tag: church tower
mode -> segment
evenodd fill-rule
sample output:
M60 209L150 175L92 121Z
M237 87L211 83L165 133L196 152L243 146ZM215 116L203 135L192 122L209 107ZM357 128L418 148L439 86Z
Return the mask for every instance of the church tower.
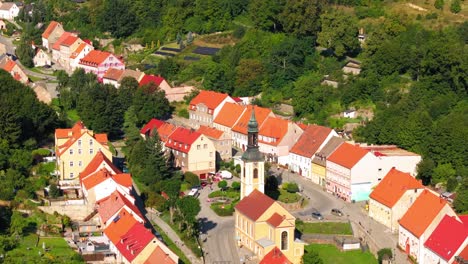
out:
M265 183L264 176L264 157L262 153L260 153L258 143L258 124L255 117L255 110L253 105L251 117L248 123L248 142L247 149L242 156L241 169L241 191L240 198L241 200L245 197L249 195L255 188L262 193L264 193L264 187Z

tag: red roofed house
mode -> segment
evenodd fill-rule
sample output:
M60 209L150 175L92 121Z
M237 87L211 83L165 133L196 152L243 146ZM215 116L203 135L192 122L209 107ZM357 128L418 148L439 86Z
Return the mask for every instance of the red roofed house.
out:
M70 58L76 50L81 44L84 44L89 45L80 38L72 35L68 37L60 44L60 53L58 61L63 67L69 70L71 70L71 61L72 59Z
M104 154L102 151L98 151L98 152L94 157L88 164L83 171L81 171L79 175L80 181L81 182L86 178L91 175L103 169L105 169L110 172L114 174L118 174L122 173Z
M157 130L156 131L166 122L153 118L140 130L140 134L145 140L146 138L146 137L150 136L153 130Z
M155 263L162 264L175 264L179 263L179 257L175 254L162 242L158 239L154 238L138 255L134 260L133 263L151 264Z
M111 53L103 51L93 50L81 59L76 68L81 68L85 70L86 73L94 73L97 77L99 81L102 81L102 78L109 68L114 68L123 70L125 69L125 65L118 57Z
M273 117L268 117L262 125L260 125L258 142L260 151L265 154L266 160L270 162L278 163L282 165L289 165L289 151L302 135L303 131L297 124L281 118Z
M142 72L134 70L127 69L123 70L112 68L111 68L104 74L103 79L103 83L106 84L110 84L117 88L119 88L122 81L125 77L129 77L133 78L138 82L145 76L144 72Z
M65 32L61 23L52 20L42 35L42 45L50 52L52 48L52 46L60 37Z
M174 158L175 166L180 167L184 172L189 171L194 173L200 175L215 171L216 161L216 150L212 141L207 137L193 130L180 127L178 127L168 138L167 142L165 144L166 149Z
M247 109L244 105L242 105L235 103L226 102L213 122L213 127L226 133L227 133L230 138L232 138L232 132L231 130Z
M232 141L228 134L222 131L215 128L202 125L201 124L197 132L204 135L210 139L214 144L216 151L219 155L219 157L223 160L228 160L232 158Z
M124 210L130 214L135 220L141 223L144 223L144 218L142 214L139 210L134 203L135 199L131 195L123 194L117 190L116 190L108 196L96 202L96 206L102 227L107 227L112 224L113 219L117 216Z
M326 188L326 161L331 154L342 144L345 142L341 137L332 136L328 141L322 148L322 149L315 154L312 160L312 179L315 180L318 178L318 183L321 187Z
M52 54L52 60L56 62L58 62L60 58L60 47L63 41L64 42L67 38L71 37L72 38L76 38L76 35L75 35L70 32L65 31L56 42L52 45L52 50L51 48Z
M370 195L369 204L369 217L370 217L386 226L393 232L398 232L398 220L404 215L424 189L424 187L421 182L417 180L408 173L402 172L394 168L392 168L383 179L375 188Z
M33 62L35 67L39 67L47 65L52 65L51 59L49 55L43 50L39 48L38 48L35 55L33 59Z
M101 151L107 159L112 160L112 154L109 149L108 142L106 134L95 134L92 130L88 130L80 120L70 129L55 129L55 141L57 160L57 166L61 181L62 180L70 180L78 184L78 176L88 165L99 152Z
M304 243L300 241L295 240L295 222L296 218L279 204L269 197L255 188L250 194L242 199L235 207L235 211L234 215L235 221L235 234L239 245L244 247L251 251L260 259L266 258L267 261L272 257L270 252L276 249L290 261L285 263L301 264L302 256L304 252ZM264 263L284 263L284 262L261 262Z
M247 146L248 135L247 130L249 121L252 115L252 108L254 108L254 114L260 129L268 117L276 117L270 109L254 106L252 107L247 107L247 110L243 112L242 116L238 119L234 126L231 128L232 134L233 144L245 151Z
M81 180L82 189L84 197L89 204L93 204L97 201L102 199L108 196L112 193L117 190L122 193L127 195L131 195L132 187L132 179L130 174L124 173L120 173L116 174L109 171L105 168L104 168L96 172Z
M118 242L114 244L116 251L116 259L118 263L134 263L135 258L142 252L149 243L155 239L155 237L150 230L145 228L143 224L139 223L135 223L126 233L121 236Z
M292 171L296 172L317 184L319 184L319 177L317 173L313 178L312 171L312 160L315 154L322 149L333 136L337 136L337 133L333 130L327 127L315 125L308 125L310 126L305 126L304 131L298 140L292 146L289 156L289 166Z
M83 58L91 51L95 49L94 48L91 44L84 42L79 45L76 48L71 54L69 58L69 68L71 72L72 72L77 68L80 61Z
M445 215L442 220L426 241L424 245L424 257L420 263L433 264L445 264L454 263L455 257L459 255L468 244L468 228L454 217L452 217Z
M28 84L29 83L29 79L28 77L23 70L16 62L12 60L8 57L4 55L0 57L1 58L0 63L0 68L6 71L16 80L24 84Z
M143 75L139 80L139 84L140 86L147 85L153 82L155 86L158 87L165 92L165 95L169 102L179 101L183 101L185 96L191 93L194 88L193 86L189 86L171 87L169 84L163 77L154 75Z
M220 93L212 91L201 90L199 94L191 100L189 107L189 117L192 127L198 128L201 124L202 125L212 126L213 122L226 102L234 103L234 100L227 94Z
M427 189L425 189L416 200L406 213L399 221L399 231L398 246L402 249L416 261L423 264L424 244L442 220L445 215L452 216L459 220L454 211L443 198Z
M109 222L104 229L104 234L110 242L110 249L114 252L118 251L115 246L120 240L120 238L130 230L138 221L134 217L132 213L125 209L119 211L113 218L109 219Z
M330 155L326 163L326 183L327 191L334 194L348 202L368 200L371 192L371 188L378 183L378 159L370 152L357 146L352 145L347 143L343 143Z
M287 258L280 250L280 249L276 247L272 250L261 260L259 264L293 264Z

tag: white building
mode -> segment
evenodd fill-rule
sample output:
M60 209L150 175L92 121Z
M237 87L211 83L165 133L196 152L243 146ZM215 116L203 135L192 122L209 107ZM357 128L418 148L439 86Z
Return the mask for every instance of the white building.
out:
M4 2L0 3L0 18L11 20L18 16L19 12L19 7L13 2Z

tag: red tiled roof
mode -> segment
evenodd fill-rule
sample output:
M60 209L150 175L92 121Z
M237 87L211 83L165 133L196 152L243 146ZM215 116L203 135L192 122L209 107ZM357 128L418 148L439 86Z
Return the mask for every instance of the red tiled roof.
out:
M171 134L176 130L176 126L169 123L165 123L157 130L160 138L162 142L166 143L168 139Z
M250 194L242 199L235 207L235 209L250 219L256 221L266 210L270 208L275 201L266 195L262 193L255 188Z
M290 151L290 152L300 156L312 158L317 151L319 151L319 147L321 146L328 136L332 131L332 129L323 126L313 125L305 126L303 134L300 137L298 141L294 144Z
M426 188L420 195L402 218L400 219L399 224L414 235L419 238L424 232L443 208L447 204L445 200L437 196L428 190Z
M95 134L94 137L98 142L104 145L105 143L106 145L108 141L107 134Z
M117 174L123 173L100 151L98 151L95 156L86 167L80 174L80 180L84 179L93 173L97 172L100 169L106 167L105 164L107 164L110 169L112 173Z
M151 75L147 75L145 74L141 80L140 79L139 86L142 86L148 84L152 82L158 86L164 81L164 78L163 78L159 76Z
M468 215L460 215L458 216L461 222L468 228Z
M168 254L163 250L161 246L158 245L149 256L143 264L156 264L154 263L163 264L176 264L176 262L170 258L169 254Z
M107 222L109 219L111 217L118 212L125 206L132 212L136 214L143 219L142 215L138 208L130 201L123 194L116 190L110 195L96 202L96 204L98 207L98 212L101 218L102 222Z
M109 79L117 81L119 80L124 71L124 70L117 69L113 68L109 68L105 73L103 77L105 79Z
M259 142L260 142L271 145L276 146L279 144L288 131L288 121L284 119L273 117L268 117L262 125L259 130ZM274 142L269 142L261 139L261 136L272 138L276 139L275 140Z
M211 138L220 139L224 132L215 128L212 128L207 126L201 125L197 131L199 133Z
M54 30L59 24L59 23L55 21L51 21L50 23L42 35L43 38L47 39Z
M128 232L128 230L134 226L137 222L136 220L132 215L132 214L125 209L124 209L119 212L119 213L113 220L107 228L105 228L104 233L115 246L119 241L121 237L121 236Z
M71 133L71 129L56 129L55 132L55 137L58 138L68 138L69 136L70 131Z
M71 34L70 32L64 32L58 40L53 44L52 48L55 50L60 50L60 46L63 41L68 38Z
M86 43L82 43L79 45L78 46L75 51L74 50L70 57L71 59L75 59L88 44Z
M152 118L140 131L141 134L146 134L150 132L155 129L159 129L165 122L162 121L154 118Z
M391 208L398 202L401 197L407 190L425 188L422 184L408 173L402 172L394 168L392 168L383 179L370 194L370 198L375 200L380 203L390 208Z
M340 145L329 157L327 161L330 161L349 169L353 168L369 151L361 148L360 147L345 143Z
M91 50L87 55L80 60L80 64L90 64L94 66L98 66L99 65L103 62L110 56L112 55L111 53L103 51L95 50Z
M64 41L63 39L63 41L60 45L66 46L68 47L75 43L79 38L73 35L68 36Z
M213 110L217 107L229 96L228 94L220 93L212 91L201 90L199 94L194 98L192 100L190 103L189 109L191 110L195 109L197 105L201 103L205 105L209 109Z
M464 260L465 262L461 262L456 260L455 259L454 264L466 264L466 260L467 262L468 260L468 244L461 252L458 256Z
M10 60L9 59L5 65L4 65L3 69L8 72L11 72L16 65L16 63L14 61Z
M292 264L292 262L276 247L274 247L269 253L265 255L263 259L261 260L259 264Z
M444 259L444 260L449 261L460 247L461 247L468 236L468 230L463 223L462 223L455 219L457 218L445 215L439 224L432 233L425 243L425 247L429 249Z
M268 223L274 227L278 227L283 221L286 218L275 212L267 221L267 223Z
M119 241L116 246L120 253L131 263L138 255L155 237L150 230L145 228L143 224L139 223L135 223L125 234L121 236Z
M97 172L90 175L82 180L82 182L84 186L88 191L103 182L109 179L111 179L118 184L127 188L132 186L132 179L130 175L131 174L123 173L115 174L109 171L105 168L103 168Z
M169 140L166 142L165 146L175 150L187 153L189 152L192 144L194 142L201 136L201 134L193 130L181 127L179 127L169 136Z
M247 126L251 116L252 111L252 107L248 107L246 111L244 111L241 117L234 126L233 128L232 126L232 131L247 135ZM254 106L256 119L259 126L260 128L263 124L263 123L272 112L270 109Z
M228 102L226 102L216 117L213 122L218 124L221 125L231 128L235 125L236 121L240 118L243 112L245 111L246 107L244 106Z

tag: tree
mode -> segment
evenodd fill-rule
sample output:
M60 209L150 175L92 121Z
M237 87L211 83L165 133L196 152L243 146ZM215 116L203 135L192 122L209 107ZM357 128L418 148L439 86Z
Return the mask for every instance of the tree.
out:
M60 196L60 190L54 182L52 185L51 183L49 190L49 194L51 198L56 198Z
M138 22L135 15L130 7L129 2L124 0L105 0L103 7L98 14L97 23L102 31L108 31L115 37L119 38L128 36L132 34L138 26Z
M287 184L287 186L286 190L290 193L295 193L299 191L299 187L298 187L297 183L295 183L291 182Z
M161 184L161 190L166 193L166 194L169 198L166 202L168 207L169 207L170 218L170 222L174 224L174 216L176 204L177 199L178 201L180 191L180 187L181 183L179 179L173 178L174 179L164 180Z
M186 196L181 199L180 199L176 202L178 211L180 214L182 221L181 221L186 227L186 231L188 236L190 236L196 233L196 227L197 221L196 217L201 210L200 201L196 198L192 196Z
M240 182L234 181L233 183L232 181L231 188L237 191L240 190L241 185Z
M219 182L218 181L218 186L221 190L225 190L228 184L227 185L227 181L223 180Z
M256 28L263 30L271 30L276 31L282 28L279 21L279 17L285 2L284 0L251 0L248 8L248 12L251 20Z
M461 7L460 0L452 0L450 7L450 10L451 12L456 14L460 12L461 11Z
M10 232L12 234L22 235L24 231L28 225L28 221L24 218L21 212L17 211L13 211L13 213L11 217Z
M278 184L278 180L275 176L271 175L272 176L267 176L265 186L265 194L272 198L272 199L277 200L279 196Z
M324 263L322 259L320 257L318 253L309 247L307 247L303 256L303 263L306 264L322 264Z
M466 214L468 211L468 177L465 176L462 181L461 186L460 186L453 204L457 213L462 214Z
M200 181L199 177L195 174L191 172L187 171L184 175L184 181L188 183L190 187L191 188L195 186L199 186L200 185Z
M26 67L30 68L34 67L33 59L35 54L33 48L32 50L31 45L30 43L26 43L26 40L22 40L24 41L21 41L17 49L16 48L16 53L21 63L22 64Z
M149 186L154 184L159 181L170 178L171 174L168 169L166 156L162 149L162 143L157 132L153 130L151 135L145 142L145 148L146 159L144 160L143 167L141 172L138 176L141 181L145 184Z
M262 86L262 81L264 77L265 72L263 64L259 60L255 59L241 59L238 66L236 67L235 94L241 96L252 96L256 95L261 92Z
M444 5L444 3L445 5L444 0L435 0L434 6L436 9L443 10Z
M318 34L317 43L323 47L331 50L338 57L343 57L343 56L356 53L360 46L357 36L358 36L358 24L356 19L352 16L339 11L333 11L324 14L320 17L321 25L321 30Z
M458 182L457 178L455 177L451 177L447 179L447 181L446 188L448 192L452 192L455 191L459 183Z
M432 184L443 182L445 183L447 180L448 179L455 176L456 174L456 172L454 168L453 170L452 164L448 163L446 164L439 164L433 171L432 180Z
M284 31L292 34L296 36L316 36L320 28L320 16L324 7L324 0L286 0L285 6L283 11L280 16L280 21L284 28Z
M391 248L382 248L384 249L380 249L377 253L378 257L378 263L381 264L382 264L382 262L385 258L389 258L391 259L393 255L392 250Z

